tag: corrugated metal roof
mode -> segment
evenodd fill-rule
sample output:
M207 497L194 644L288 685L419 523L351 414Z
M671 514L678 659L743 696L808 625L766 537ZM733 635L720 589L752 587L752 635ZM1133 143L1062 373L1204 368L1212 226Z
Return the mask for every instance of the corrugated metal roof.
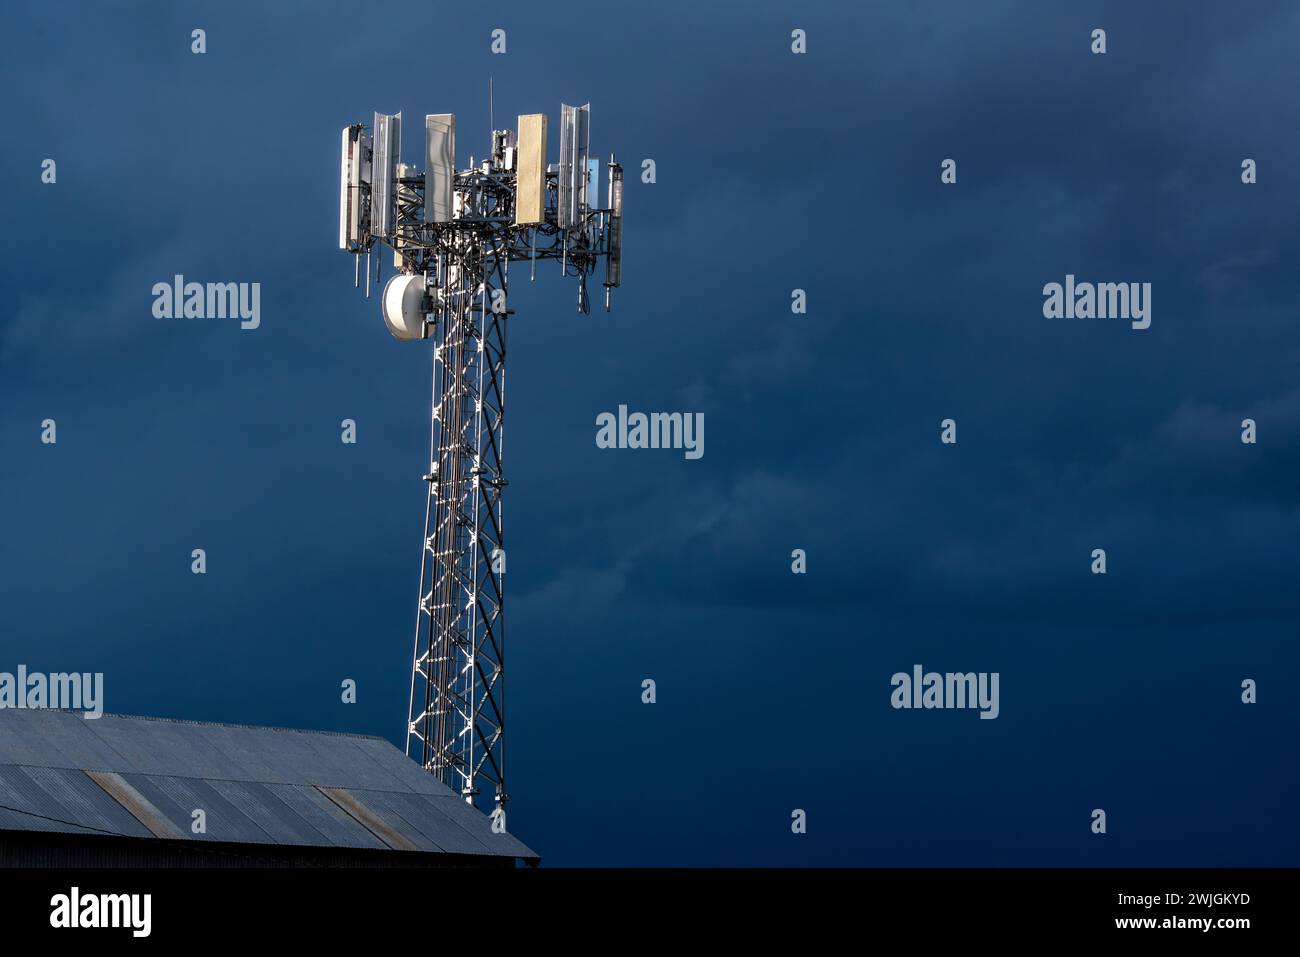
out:
M175 827L167 816L120 775L115 772L95 771L87 771L83 772L106 793L124 808L156 837L171 839L183 839L183 835Z
M387 817L398 819L421 834L428 840L445 851L471 854L492 852L483 842L464 830L436 807L431 815L425 796L392 792L364 796Z
M0 765L0 798L7 821L6 829L56 831L75 833L93 833L97 830L94 826L75 822L61 804L31 778L23 767Z
M424 838L399 819L376 812L368 800L363 802L355 792L333 788L320 788L321 793L373 833L377 835L390 847L396 850L408 850L437 851L441 849ZM366 792L366 797L370 798L381 792Z
M55 807L72 812L70 820L103 833L140 837L151 836L150 832L128 810L81 770L64 768L23 767L18 769L34 780L36 784L52 798Z
M537 856L512 836L492 833L490 821L383 739L367 736L114 715L87 720L78 712L0 709L0 830L111 834L155 840L155 833L179 833L187 840L239 843L406 850L532 859ZM191 826L195 809L203 809L207 832L194 835Z
M382 849L388 847L383 841L330 800L316 788L293 785L272 785L265 786L288 806L314 827L334 846Z

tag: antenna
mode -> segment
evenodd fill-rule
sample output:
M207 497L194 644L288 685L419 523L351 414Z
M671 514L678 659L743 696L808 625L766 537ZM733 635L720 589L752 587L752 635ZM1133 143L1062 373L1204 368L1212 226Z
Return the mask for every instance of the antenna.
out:
M558 187L558 202L557 223L562 229L571 230L583 225L586 217L586 181L588 173L587 158L589 150L590 104L579 107L561 105L561 136Z
M374 114L374 137L372 181L372 231L377 238L388 241L394 237L394 196L395 167L400 160L400 146L401 112L393 115Z
M486 161L457 170L454 113L427 114L423 171L399 162L401 114L375 114L373 131L358 123L343 130L340 181L340 248L367 261L367 291L370 255L376 244L393 249L396 272L380 294L383 323L397 340L433 340L433 381L427 494L406 734L406 753L472 804L487 790L499 809L508 801L504 759L504 626L503 439L509 262L559 261L563 275L578 279L578 311L587 312L586 280L604 260L606 311L621 277L622 219L622 167L609 158L608 208L599 207L599 164L589 161L590 107L561 106L560 164L549 167L546 114L519 115L517 130L495 130L493 80L489 78L490 147Z

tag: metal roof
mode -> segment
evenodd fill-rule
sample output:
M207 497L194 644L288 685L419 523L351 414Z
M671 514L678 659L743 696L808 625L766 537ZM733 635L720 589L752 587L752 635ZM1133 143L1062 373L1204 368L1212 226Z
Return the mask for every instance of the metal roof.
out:
M510 834L493 834L490 820L381 738L359 735L106 714L89 720L79 712L2 708L0 712L0 831L46 831L194 841L390 850L536 859L537 855ZM205 811L206 833L191 832L192 814L197 808Z

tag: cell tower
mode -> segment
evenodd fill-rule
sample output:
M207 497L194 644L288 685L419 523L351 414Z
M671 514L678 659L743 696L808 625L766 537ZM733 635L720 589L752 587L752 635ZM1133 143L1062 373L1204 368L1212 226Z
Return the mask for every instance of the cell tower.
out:
M407 754L473 805L488 784L501 822L507 798L504 757L504 538L502 509L506 339L509 265L524 260L535 280L539 261L558 261L563 275L578 278L578 310L588 314L587 279L604 259L605 310L609 311L611 290L620 285L623 169L611 156L607 168L607 207L599 204L600 162L589 157L590 105L561 107L560 162L548 165L546 114L519 115L517 131L493 131L489 158L457 170L454 114L426 115L424 171L400 162L401 114L375 114L372 128L357 123L342 129L339 247L356 256L355 283L359 287L364 253L366 291L380 278L381 260L376 241L392 249L396 273L381 291L382 318L398 340L434 340L429 470L423 476L428 488L407 724Z

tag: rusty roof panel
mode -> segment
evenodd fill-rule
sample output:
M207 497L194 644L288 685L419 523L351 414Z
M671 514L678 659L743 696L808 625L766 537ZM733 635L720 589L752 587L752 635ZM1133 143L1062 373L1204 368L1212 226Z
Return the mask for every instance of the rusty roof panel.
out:
M83 772L110 797L124 808L155 837L181 840L184 836L171 820L134 787L116 772L87 771Z
M266 788L321 833L329 843L335 846L376 849L385 849L387 845L359 821L321 793L317 788L297 785L268 784Z
M412 831L407 822L386 818L352 792L343 789L319 787L319 791L362 824L394 850L414 851L423 850L442 850L435 845L431 845L427 838Z

